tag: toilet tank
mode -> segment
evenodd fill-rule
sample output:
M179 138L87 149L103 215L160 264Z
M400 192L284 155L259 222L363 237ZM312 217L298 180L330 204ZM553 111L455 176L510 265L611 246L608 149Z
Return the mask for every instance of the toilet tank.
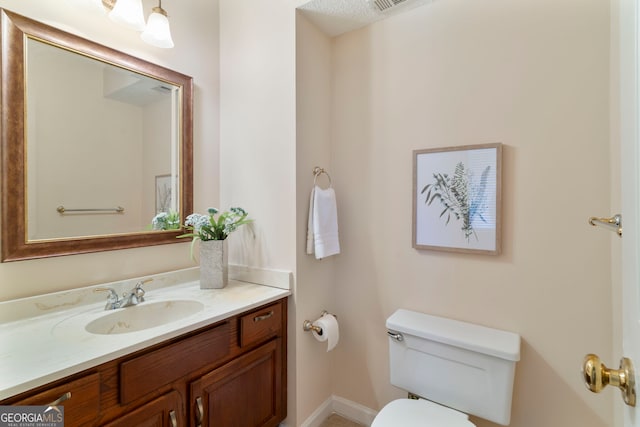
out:
M389 332L390 364L391 384L421 397L468 414L473 415L507 426L510 421L515 364L520 359L520 338L518 334L436 316L400 309L387 319L386 325Z

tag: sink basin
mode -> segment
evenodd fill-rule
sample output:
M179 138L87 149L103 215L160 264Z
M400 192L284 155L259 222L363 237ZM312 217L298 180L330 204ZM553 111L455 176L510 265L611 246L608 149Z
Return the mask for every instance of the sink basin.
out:
M93 320L85 326L85 330L90 333L103 335L129 333L147 329L162 325L185 318L203 310L204 306L202 303L192 300L170 300L172 301L145 302L138 305L117 310Z

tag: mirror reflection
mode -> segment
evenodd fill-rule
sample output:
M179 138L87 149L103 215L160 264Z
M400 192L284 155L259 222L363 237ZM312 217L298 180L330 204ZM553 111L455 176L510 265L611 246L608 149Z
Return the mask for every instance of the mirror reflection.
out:
M26 73L27 96L26 100L27 132L28 241L36 240L134 232L167 228L170 223L151 220L160 213L174 214L179 211L176 186L179 161L177 116L172 114L179 104L179 88L174 85L29 38L27 42Z
M179 220L192 212L193 88L193 78L98 44L0 8L2 80L0 94L2 106L0 140L2 147L1 165L2 201L0 258L2 262L175 243L181 242L175 237L183 233Z

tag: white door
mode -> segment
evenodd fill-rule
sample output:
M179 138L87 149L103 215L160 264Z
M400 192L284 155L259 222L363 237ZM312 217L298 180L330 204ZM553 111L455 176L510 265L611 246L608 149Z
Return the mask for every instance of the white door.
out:
M640 9L638 5L639 0L619 0L619 44L620 48L619 69L620 86L619 91L620 106L621 202L623 225L622 249L621 253L622 263L622 350L620 354L634 362L636 370L640 365L640 277L639 273L640 237L638 226L640 219L640 189L638 125L640 121L638 105L639 96L638 91L640 78L638 64L639 17ZM624 405L624 427L640 427L640 400L635 407ZM636 390L638 390L639 377L636 371L635 378ZM617 12L612 8L612 14ZM617 98L612 96L612 100Z
M620 192L619 196L622 216L623 236L621 240L614 243L613 254L621 260L620 265L613 260L613 268L621 267L622 348L614 352L623 356L619 369L612 361L605 361L613 366L607 373L596 355L588 355L584 365L585 380L591 389L600 389L607 385L620 386L627 401L626 405L618 405L614 408L623 407L624 415L615 414L616 427L640 427L640 399L632 405L635 398L635 391L640 391L640 377L637 371L632 373L624 363L629 362L634 365L636 370L640 367L640 172L639 106L640 70L638 64L640 58L640 0L611 0L612 73L611 120L613 148L617 139L615 132L619 132ZM612 149L612 155L615 156L617 150Z

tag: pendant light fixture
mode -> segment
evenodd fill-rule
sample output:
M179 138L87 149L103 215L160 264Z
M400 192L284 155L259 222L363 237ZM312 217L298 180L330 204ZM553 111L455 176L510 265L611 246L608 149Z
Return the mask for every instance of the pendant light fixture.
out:
M171 35L167 12L163 9L160 0L158 7L154 7L148 19L146 27L144 31L141 35L142 40L151 45L162 48L173 48L174 44Z
M143 12L142 1L140 0L117 0L113 8L108 15L111 20L128 28L138 31L143 31L145 28L145 24Z
M162 8L162 4L160 0L158 6L153 8L146 24L144 18L142 4L142 0L89 0L97 4L101 3L104 9L108 11L108 15L111 20L128 28L141 32L141 39L145 42L151 45L162 48L173 48L174 44L171 34L167 12Z

